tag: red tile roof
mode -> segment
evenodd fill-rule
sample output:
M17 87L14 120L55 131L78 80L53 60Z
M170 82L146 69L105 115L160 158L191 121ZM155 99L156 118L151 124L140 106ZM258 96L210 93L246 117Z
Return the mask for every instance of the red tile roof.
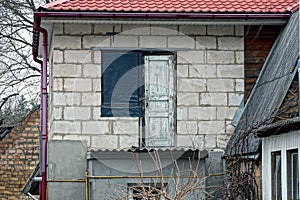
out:
M289 12L298 6L298 0L58 0L43 6L40 8L50 11L87 11L110 12L153 12L193 13L207 12L214 13L285 13Z

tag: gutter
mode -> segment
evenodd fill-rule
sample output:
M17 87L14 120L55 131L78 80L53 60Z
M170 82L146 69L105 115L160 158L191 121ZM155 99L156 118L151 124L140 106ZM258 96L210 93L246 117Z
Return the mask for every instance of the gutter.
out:
M34 30L35 36L39 36L39 32L43 34L43 59L41 60L40 61L37 57L38 50L37 52L38 44L38 37L34 37L33 40L33 60L40 64L41 66L41 109L40 116L41 136L40 141L41 147L40 145L41 165L41 172L42 180L40 184L40 194L41 200L46 200L47 174L46 176L47 160L47 139L48 141L47 134L47 100L48 96L47 89L47 72L48 50L48 37L47 30L41 27L40 26L40 18L34 18Z
M209 13L128 13L106 12L35 12L34 15L39 18L44 17L66 17L75 18L73 17L80 18L136 18L151 19L155 18L172 19L286 19L290 17L290 14L283 13L277 14L242 14L244 13L238 14L231 14Z

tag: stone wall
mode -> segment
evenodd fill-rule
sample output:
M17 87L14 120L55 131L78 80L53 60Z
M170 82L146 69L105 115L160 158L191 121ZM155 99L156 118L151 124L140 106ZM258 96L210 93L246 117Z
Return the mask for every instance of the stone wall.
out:
M21 190L25 184L31 173L32 173L39 161L39 144L38 140L39 130L39 112L35 111L29 115L2 140L0 142L0 200L10 200L31 199L21 194Z
M119 117L104 118L100 117L101 95L101 51L91 47L108 48L127 48L131 49L146 48L173 48L180 49L177 53L177 130L176 139L178 147L190 147L195 146L208 149L223 149L233 130L231 121L243 97L244 89L244 33L243 26L152 26L120 25L78 24L55 24L52 38L50 63L50 115L49 120L50 140L82 140L90 148L124 148L138 145L140 131L138 118Z

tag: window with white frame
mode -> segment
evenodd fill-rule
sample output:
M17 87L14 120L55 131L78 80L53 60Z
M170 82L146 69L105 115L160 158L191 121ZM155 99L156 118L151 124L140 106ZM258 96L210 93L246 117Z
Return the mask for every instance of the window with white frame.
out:
M265 137L262 138L262 192L263 200L300 200L300 182L299 184L300 176L299 172L300 170L299 162L300 136L300 130L296 130Z
M298 149L287 150L287 186L288 192L287 190L288 198L290 200L298 200L300 199L299 192L299 166L298 153Z
M282 193L281 195L282 187L281 169L281 152L279 151L277 152L272 152L271 157L272 161L271 159L272 179L272 199L275 200L281 200L282 198Z

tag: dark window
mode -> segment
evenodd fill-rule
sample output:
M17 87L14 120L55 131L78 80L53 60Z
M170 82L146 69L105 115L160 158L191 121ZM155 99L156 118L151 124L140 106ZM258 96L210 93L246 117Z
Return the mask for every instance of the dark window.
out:
M162 191L166 191L167 185L168 184L156 184L152 183L146 184L130 184L132 183L128 184L128 196L129 196L128 200L142 200L146 199L153 200L165 200L165 198L160 195Z
M114 116L123 117L123 116L140 117L142 116L142 79L142 54L139 52L102 52L102 95L101 117L110 117Z
M299 167L298 154L298 150L296 149L292 150L287 151L287 173L288 191L288 199L291 200L298 200L299 198Z
M272 175L272 200L281 200L282 198L282 189L281 172L281 153L279 152L272 152L271 155L272 159L271 163L272 171L271 177Z

